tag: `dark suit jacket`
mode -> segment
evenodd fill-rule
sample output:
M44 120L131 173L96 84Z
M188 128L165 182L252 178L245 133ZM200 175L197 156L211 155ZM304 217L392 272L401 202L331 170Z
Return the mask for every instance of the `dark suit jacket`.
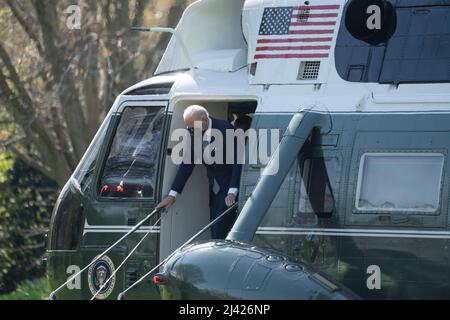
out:
M220 130L223 136L223 164L217 164L207 165L202 159L203 165L206 165L210 193L213 189L215 178L220 187L220 192L228 193L229 188L239 188L241 171L242 165L237 164L237 149L236 140L233 141L234 147L234 164L226 164L226 152L227 148L226 133L227 129L235 129L232 125L226 121L211 118L212 122L212 129ZM190 164L182 163L179 168L176 177L171 189L181 194L187 182L195 167L195 164ZM191 144L192 156L194 153L194 139L191 139Z

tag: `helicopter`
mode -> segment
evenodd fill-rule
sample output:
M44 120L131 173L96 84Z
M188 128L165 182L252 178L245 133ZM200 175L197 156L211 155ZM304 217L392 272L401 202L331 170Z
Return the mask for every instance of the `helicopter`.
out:
M125 90L116 100L77 168L58 198L51 221L48 249L48 276L53 290L52 299L353 299L448 299L450 290L449 258L450 126L450 2L439 0L199 0L187 8L176 28L144 28L139 31L173 33L172 38L154 76ZM231 122L243 114L252 118L251 129L261 132L255 144L246 144L248 154L254 154L278 132L276 151L271 149L269 161L243 164L237 205L223 213L219 220L238 206L239 215L226 239L210 239L209 228L218 221L210 221L205 168L197 166L175 204L168 211L154 210L157 204L168 191L178 167L171 159L177 146L172 133L184 127L183 112L193 104L204 106L213 117Z

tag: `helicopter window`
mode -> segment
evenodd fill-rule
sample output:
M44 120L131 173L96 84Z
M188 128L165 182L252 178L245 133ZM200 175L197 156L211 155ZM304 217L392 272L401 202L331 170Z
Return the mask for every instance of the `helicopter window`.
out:
M366 154L362 156L360 167L356 197L356 208L361 211L386 211L393 212L398 211L435 212L438 210L442 177L443 172L444 158L443 154Z
M280 188L261 224L260 228L286 227L286 225L304 225L316 223L318 218L330 218L335 210L336 204L335 200L340 181L341 167L342 163L339 157L335 156L323 157L302 157L298 160L296 160Z
M338 158L312 158L304 160L303 164L300 168L301 176L301 181L297 184L298 194L298 207L297 215L312 214L325 218L330 217L335 207L335 201L333 193L333 190L337 190L339 166L339 162Z
M390 24L396 27L391 38L380 44L373 44L367 43L354 37L346 27L344 14L336 44L335 56L337 73L345 80L355 82L404 83L415 83L450 82L449 66L448 62L450 57L450 7L448 1L425 0L417 1L399 1L389 0L395 8L397 23ZM373 32L365 28L365 22L363 18L364 25L354 27L362 33L365 29L368 33ZM349 4L357 0L348 2ZM355 21L359 21L356 16Z
M160 146L164 112L164 108L157 108L131 107L125 109L122 116L115 135L103 173L99 189L102 197L130 198L146 198L153 197L159 151Z

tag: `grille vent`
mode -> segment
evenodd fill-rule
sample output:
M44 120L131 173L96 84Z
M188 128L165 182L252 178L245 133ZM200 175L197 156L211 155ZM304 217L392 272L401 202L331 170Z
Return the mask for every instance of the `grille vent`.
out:
M321 62L319 61L310 61L306 62L301 62L299 73L298 80L317 80L319 76Z

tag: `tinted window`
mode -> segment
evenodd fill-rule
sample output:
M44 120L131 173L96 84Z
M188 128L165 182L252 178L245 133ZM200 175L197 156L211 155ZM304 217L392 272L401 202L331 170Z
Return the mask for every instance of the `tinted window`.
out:
M125 109L122 116L114 137L104 169L99 188L101 196L108 197L132 198L153 197L155 185L157 164L160 147L164 111L163 107L159 108L130 107Z
M397 25L395 33L387 43L374 46L368 44L353 37L345 27L344 18L341 22L335 53L336 68L342 79L353 82L405 83L424 82L450 82L450 67L449 63L450 55L450 4L435 0L407 1L399 1L389 0L390 3L396 7Z
M442 154L367 154L362 157L358 182L356 206L358 210L367 211L373 210L378 211L408 211L431 212L437 211L439 204L441 181L443 171L444 157Z
M326 217L331 215L334 209L335 205L333 189L337 189L339 163L337 158L313 158L304 160L303 164L300 168L301 176L298 185L298 207L297 215L312 213L317 214L315 215Z

